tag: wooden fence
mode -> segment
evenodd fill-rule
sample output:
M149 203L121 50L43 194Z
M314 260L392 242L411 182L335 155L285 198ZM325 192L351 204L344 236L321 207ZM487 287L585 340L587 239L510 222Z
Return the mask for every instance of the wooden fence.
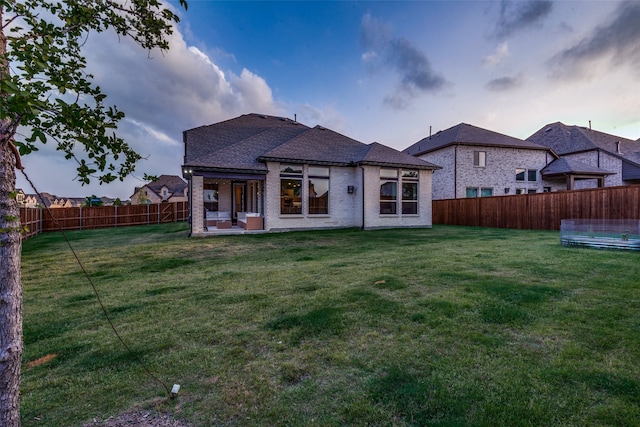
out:
M168 203L137 205L92 207L54 208L48 210L37 208L20 208L21 225L26 228L24 236L29 237L46 231L67 230L77 230L116 227L153 224L186 221L189 215L187 202L174 202Z
M640 219L640 185L532 194L476 198L433 200L433 224L461 225L504 228L546 230L560 230L561 219Z

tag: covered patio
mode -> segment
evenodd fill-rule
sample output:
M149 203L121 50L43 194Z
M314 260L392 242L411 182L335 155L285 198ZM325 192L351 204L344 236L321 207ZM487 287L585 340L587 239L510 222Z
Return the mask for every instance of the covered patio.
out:
M190 181L191 189L190 189L192 212L202 212L202 216L194 214L192 218L192 230L200 230L198 234L214 235L223 234L239 234L261 232L264 228L264 203L263 199L264 189L264 176L238 174L197 172L192 175Z

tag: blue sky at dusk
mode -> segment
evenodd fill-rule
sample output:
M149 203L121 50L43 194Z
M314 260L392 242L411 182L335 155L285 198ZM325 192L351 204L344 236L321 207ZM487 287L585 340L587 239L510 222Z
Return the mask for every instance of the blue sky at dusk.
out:
M292 117L309 126L320 124L365 143L378 142L402 150L427 135L464 122L524 139L549 122L583 125L632 139L640 137L640 2L604 1L305 1L225 1L191 0L171 40L171 51L148 53L111 33L91 34L84 48L95 80L109 96L108 100L127 114L118 131L147 159L138 165L138 177L143 173L180 175L183 130L254 112ZM73 179L73 165L64 163L51 146L23 160L40 189L62 196L108 195L127 199L142 182L135 178L105 186L82 186ZM18 186L31 191L19 180Z

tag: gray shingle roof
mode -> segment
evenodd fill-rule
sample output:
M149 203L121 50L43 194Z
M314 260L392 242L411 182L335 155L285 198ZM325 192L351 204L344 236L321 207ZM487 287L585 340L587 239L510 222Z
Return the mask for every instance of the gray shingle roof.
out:
M364 144L336 132L320 126L316 126L283 143L274 149L267 152L260 157L264 160L281 160L285 161L310 162L344 165L359 161L364 150Z
M247 164L247 158L256 158L264 152L264 146L270 149L278 145L286 137L310 128L286 118L255 114L247 114L225 121L184 131L183 138L185 145L185 151L184 164L196 166L207 164L216 163L216 158L225 163L224 156L212 156L216 151L226 149L235 144L253 138L264 133L262 137L252 142L248 142L244 153L228 153L230 160L236 159L240 164Z
M460 124L439 132L429 137L424 138L402 151L415 156L416 156L440 149L447 146L460 144L467 145L529 149L536 150L549 150L549 148L530 141L527 141L464 123Z
M425 161L406 153L398 151L378 143L374 142L368 146L369 148L360 162L362 164L396 167L408 167L420 169L441 169L441 167Z
M547 177L570 174L587 175L611 175L615 173L603 169L574 160L565 158L559 158L550 163L541 170L542 177Z
M640 142L610 134L593 130L588 128L573 125L569 126L559 122L554 122L543 127L527 139L528 140L551 148L560 155L599 149L632 162L640 164Z
M160 175L156 181L151 182L147 184L147 187L154 191L155 193L160 194L162 187L166 186L171 194L182 193L187 184L181 177L174 175Z
M215 124L185 131L184 138L186 146L185 167L189 167L225 170L266 171L265 161L270 161L338 165L373 164L436 170L437 166L391 148L376 143L367 145L331 130L318 126L311 128L296 122L278 117L250 114Z

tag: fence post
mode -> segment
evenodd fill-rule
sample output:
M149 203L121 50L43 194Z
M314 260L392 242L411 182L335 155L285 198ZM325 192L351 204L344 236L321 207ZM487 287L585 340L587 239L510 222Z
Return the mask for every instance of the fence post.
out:
M118 224L118 207L117 205L113 206L115 207L115 218L114 220L115 224L115 228L117 228Z
M147 208L147 225L151 224L150 223L150 207L149 209L150 204L148 203L146 204Z
M79 209L79 229L82 230L82 206L80 206Z

